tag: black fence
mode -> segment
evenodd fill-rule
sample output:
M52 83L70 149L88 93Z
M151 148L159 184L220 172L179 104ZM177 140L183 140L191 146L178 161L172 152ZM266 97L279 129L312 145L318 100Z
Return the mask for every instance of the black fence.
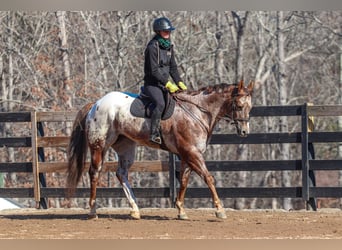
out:
M301 116L301 131L294 133L253 133L245 137L239 137L234 134L214 134L209 144L248 144L297 143L301 145L302 153L301 159L242 161L206 161L209 171L302 171L302 186L288 187L247 187L217 188L220 198L302 198L305 202L312 198L326 197L342 198L342 187L315 187L312 183L312 177L308 174L316 170L328 171L333 170L342 170L342 159L316 160L310 159L308 147L309 143L342 143L342 131L330 132L308 132L308 116L331 116L335 117L342 116L342 106L338 105L324 106L312 106L304 105L285 106L255 107L251 110L251 117L284 116ZM0 172L31 172L34 176L33 188L0 188L0 197L11 198L34 198L38 206L42 206L45 198L65 197L65 188L59 188L45 187L42 173L46 172L61 171L66 168L66 162L54 163L44 163L43 147L67 147L68 137L43 137L43 132L38 124L43 121L72 121L75 116L75 112L15 112L11 113L0 113L0 122L32 122L32 136L11 138L0 138L0 147L32 147L33 155L33 162L18 162L6 163L0 162ZM142 164L144 171L169 171L169 187L134 188L135 195L140 198L169 198L174 202L177 191L177 170L179 163L175 155L170 154L169 162L156 162L144 163L136 162L133 166L133 171L141 171ZM97 198L114 198L125 197L123 190L119 188L98 188ZM207 186L201 188L187 188L186 198L204 198L211 197ZM74 196L87 198L89 194L89 188L78 188ZM115 168L109 169L115 172ZM150 165L150 169L145 165Z
M342 187L314 187L312 175L315 170L331 171L332 170L342 170L342 159L319 160L311 159L308 145L311 143L342 143L342 131L330 132L308 132L308 116L334 116L332 117L342 116L342 106L311 106L305 105L288 106L254 107L251 112L251 117L282 116L301 116L301 132L291 133L268 133L250 134L246 137L239 137L233 134L217 135L213 135L210 144L250 144L297 143L301 145L302 153L301 159L287 160L245 161L205 161L209 171L302 171L302 185L294 187L246 187L218 188L218 194L222 198L301 198L307 202L312 198L342 198ZM187 197L198 198L210 197L208 189L190 188L187 191ZM177 167L177 162L176 157L172 157L170 175L172 174ZM171 181L171 193L174 200L176 191L176 183Z

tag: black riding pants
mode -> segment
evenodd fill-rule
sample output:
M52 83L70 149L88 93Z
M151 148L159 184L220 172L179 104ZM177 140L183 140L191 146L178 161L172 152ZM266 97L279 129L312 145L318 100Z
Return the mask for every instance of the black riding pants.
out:
M145 94L149 96L153 101L156 107L155 108L160 116L164 110L165 106L164 92L163 91L160 87L151 85L146 85L145 84L144 89ZM160 118L159 116L158 118Z

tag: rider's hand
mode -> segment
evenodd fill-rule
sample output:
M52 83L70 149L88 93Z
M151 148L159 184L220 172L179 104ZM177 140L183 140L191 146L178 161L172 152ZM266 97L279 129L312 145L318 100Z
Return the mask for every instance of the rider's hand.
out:
M165 86L171 94L172 93L173 93L179 90L179 87L178 89L177 85L174 84L170 81L168 81L165 85Z
M182 82L178 82L178 87L182 90L187 90L187 86Z

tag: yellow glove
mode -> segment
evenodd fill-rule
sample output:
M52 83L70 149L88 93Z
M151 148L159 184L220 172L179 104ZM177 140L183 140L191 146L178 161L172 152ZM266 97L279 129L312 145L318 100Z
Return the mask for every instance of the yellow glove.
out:
M182 90L187 90L187 89L186 85L182 82L178 82L178 87Z
M173 84L172 82L168 81L165 86L169 91L171 93L173 93L179 90L180 89L176 86L178 85Z

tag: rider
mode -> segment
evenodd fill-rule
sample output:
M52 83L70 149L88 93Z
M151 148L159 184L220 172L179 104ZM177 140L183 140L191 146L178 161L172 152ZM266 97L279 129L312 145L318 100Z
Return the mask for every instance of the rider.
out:
M154 20L153 25L153 30L156 34L147 45L145 51L144 74L144 93L150 97L155 104L155 108L151 115L151 128L150 141L161 144L161 138L159 130L161 117L165 107L164 92L168 90L171 94L179 90L186 90L187 88L180 77L175 59L175 53L170 39L171 31L175 30L169 19L162 17ZM170 75L172 79L177 85L168 80Z

